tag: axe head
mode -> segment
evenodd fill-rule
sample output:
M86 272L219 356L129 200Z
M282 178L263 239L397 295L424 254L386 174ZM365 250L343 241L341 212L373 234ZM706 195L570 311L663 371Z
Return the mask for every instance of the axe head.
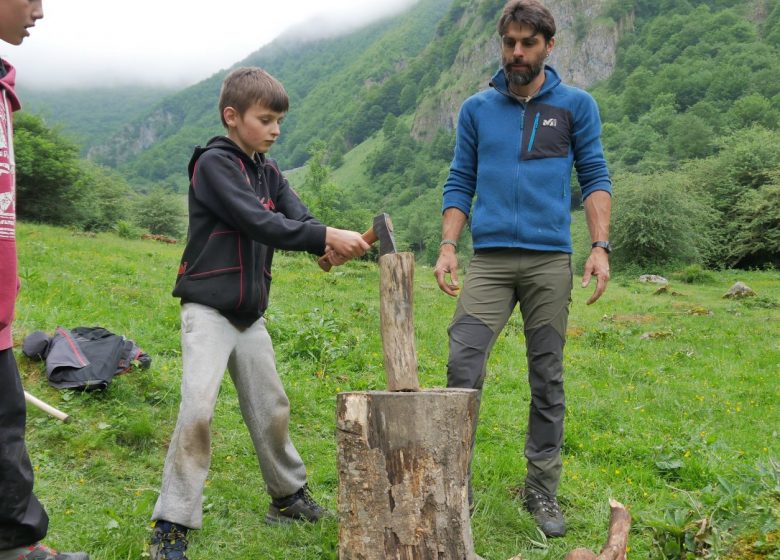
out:
M380 256L397 252L396 242L395 241L392 221L387 213L383 213L376 216L373 221L373 230L379 241L379 252Z

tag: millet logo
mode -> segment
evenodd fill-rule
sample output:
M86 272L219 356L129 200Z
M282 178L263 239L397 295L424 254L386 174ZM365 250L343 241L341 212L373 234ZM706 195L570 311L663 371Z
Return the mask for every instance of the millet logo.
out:
M557 127L557 119L553 118L549 118L551 119L543 119L542 124L542 126L555 127Z

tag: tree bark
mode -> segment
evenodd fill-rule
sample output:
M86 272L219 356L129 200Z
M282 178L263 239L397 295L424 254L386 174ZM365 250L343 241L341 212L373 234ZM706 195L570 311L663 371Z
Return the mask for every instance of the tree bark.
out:
M337 396L337 429L339 488L338 503L340 560L475 560L468 505L467 478L472 428L476 411L476 391L468 389L435 389L411 393L373 391L342 393Z
M383 344L384 362L389 391L419 391L418 366L415 343L413 317L413 291L414 257L413 253L390 253L379 258L380 274L380 327Z

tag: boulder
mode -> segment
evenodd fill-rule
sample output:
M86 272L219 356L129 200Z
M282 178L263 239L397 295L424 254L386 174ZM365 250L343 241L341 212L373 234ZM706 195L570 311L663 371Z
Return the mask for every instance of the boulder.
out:
M739 299L749 297L754 297L758 294L748 286L742 282L736 282L729 290L729 291L721 297L731 299Z
M661 276L653 274L644 274L639 277L639 281L643 283L666 284L668 284L668 280Z

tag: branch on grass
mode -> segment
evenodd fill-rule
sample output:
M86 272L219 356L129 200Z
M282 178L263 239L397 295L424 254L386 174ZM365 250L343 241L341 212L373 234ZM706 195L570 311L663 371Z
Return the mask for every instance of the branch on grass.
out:
M611 511L607 542L598 556L588 549L579 548L572 551L565 557L565 560L625 560L627 556L628 537L631 521L631 517L628 511L624 505L616 501L611 499L610 504Z

